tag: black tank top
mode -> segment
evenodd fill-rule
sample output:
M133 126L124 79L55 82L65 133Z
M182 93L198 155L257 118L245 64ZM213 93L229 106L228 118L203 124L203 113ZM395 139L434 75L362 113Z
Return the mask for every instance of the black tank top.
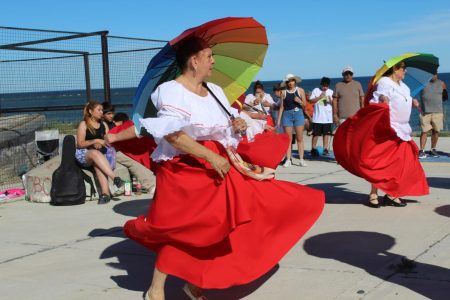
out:
M101 122L99 127L98 129L94 129L94 135L87 127L86 129L86 133L85 140L104 139L104 136L106 133L105 127L103 122ZM104 154L105 154L107 150L105 147L102 147L102 148L98 150ZM90 146L89 149L95 149L94 146Z
M294 100L295 96L301 98L299 94L298 95L297 87L295 91L296 92L290 92L287 90L285 90L284 107L285 110L291 110L295 108L303 109L302 108L302 106ZM303 99L302 100L303 102Z

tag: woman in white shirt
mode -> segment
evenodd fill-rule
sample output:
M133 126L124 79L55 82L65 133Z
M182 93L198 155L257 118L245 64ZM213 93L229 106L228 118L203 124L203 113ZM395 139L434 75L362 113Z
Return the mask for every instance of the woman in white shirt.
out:
M239 133L246 129L245 121L237 117L231 121L225 111L235 114L221 88L213 83L203 83L212 73L214 61L211 50L205 41L194 36L181 42L177 51L177 62L182 72L179 77L158 86L151 97L158 111L157 118L141 119L141 124L155 139L157 146L151 157L156 163L156 192L147 216L141 216L124 224L124 231L127 236L157 253L152 283L146 294L146 299L164 299L164 284L168 273L188 281L183 289L191 299L205 299L200 288L223 288L246 283L256 279L270 270L310 227L320 215L324 202L323 192L293 183L274 180L258 181L244 175L231 165L225 147L236 148L241 138ZM135 135L132 129L107 138L111 142Z

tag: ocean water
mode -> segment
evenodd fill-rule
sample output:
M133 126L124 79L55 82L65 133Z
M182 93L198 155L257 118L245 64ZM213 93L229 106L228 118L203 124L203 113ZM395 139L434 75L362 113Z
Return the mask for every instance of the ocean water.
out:
M33 93L22 93L0 94L0 109L15 108L44 107L61 106L84 105L86 101L86 93L82 90L70 90L68 91L57 91ZM123 112L128 113L131 117L132 105L132 101L136 87L131 88L123 88L111 89L111 100L114 105L117 105L116 112ZM50 111L38 112L46 115L48 122L79 122L82 118L82 110L65 110L63 111ZM320 79L304 79L299 85L307 91L310 91L319 86ZM444 103L444 112L445 114L444 127L445 132L450 130L450 99ZM419 118L419 112L414 108L411 115L410 123L413 131L420 131ZM272 87L281 81L261 81L265 88L266 92L272 93ZM354 79L360 81L365 92L371 77L355 77ZM103 90L92 90L92 99L99 99L102 103L103 95ZM443 80L450 87L450 73L439 74L439 79ZM331 78L331 83L330 88L334 88L335 84L341 80L341 78ZM254 87L250 86L247 93L251 93ZM2 115L11 115L9 114L2 113Z

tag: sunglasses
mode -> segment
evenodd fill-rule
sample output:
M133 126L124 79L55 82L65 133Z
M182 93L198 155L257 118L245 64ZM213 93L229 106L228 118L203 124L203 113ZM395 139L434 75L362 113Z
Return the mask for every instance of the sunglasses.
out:
M352 76L353 74L354 73L348 71L341 74L344 76Z

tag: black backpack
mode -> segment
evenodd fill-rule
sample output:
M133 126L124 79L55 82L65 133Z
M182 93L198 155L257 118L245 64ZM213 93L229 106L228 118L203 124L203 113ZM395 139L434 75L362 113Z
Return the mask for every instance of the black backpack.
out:
M64 136L61 160L60 166L56 169L52 175L52 184L50 194L51 199L50 204L59 206L83 204L86 199L86 189L84 181L85 175L78 165L76 164L75 155L75 138L71 135Z

